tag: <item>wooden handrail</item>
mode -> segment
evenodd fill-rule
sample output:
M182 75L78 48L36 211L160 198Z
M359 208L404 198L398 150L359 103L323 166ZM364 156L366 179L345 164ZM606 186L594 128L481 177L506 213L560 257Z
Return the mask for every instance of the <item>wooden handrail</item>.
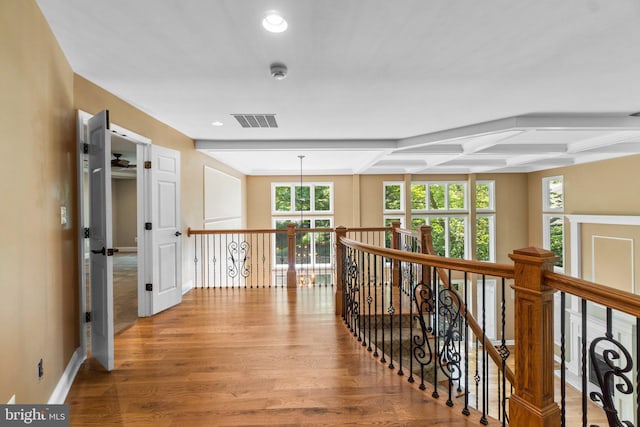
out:
M196 235L234 234L251 233L287 233L287 229L225 229L221 230L193 229L190 226L187 230L187 236ZM375 232L390 231L392 227L356 227L352 228L346 228L346 232ZM296 232L335 232L336 228L296 228Z
M402 250L391 249L363 243L347 238L342 238L341 241L345 246L355 249L368 252L374 255L397 259L404 262L429 265L446 269L466 271L472 273L488 275L510 279L514 277L514 270L513 265L492 263L477 261L463 260L409 252Z
M628 314L636 317L640 317L640 296L624 291L576 278L552 272L544 272L544 285L552 288L605 306Z
M233 229L215 230L193 229L189 227L187 230L187 236L189 237L192 235L206 235L227 234L231 234L268 233L287 233L288 229Z

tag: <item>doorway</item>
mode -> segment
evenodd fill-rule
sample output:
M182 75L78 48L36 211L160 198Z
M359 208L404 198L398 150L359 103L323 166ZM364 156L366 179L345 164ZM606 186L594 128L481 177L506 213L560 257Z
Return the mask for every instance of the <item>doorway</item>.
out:
M152 145L150 140L109 122L109 112L104 110L94 116L82 112L78 112L78 142L79 156L78 179L79 193L84 196L78 200L79 217L84 221L79 233L80 304L80 334L83 353L87 354L88 343L91 342L91 354L108 370L114 369L114 332L123 330L141 317L150 316L180 303L182 295L180 209L180 153L175 150Z
M137 204L137 167L138 161L135 143L114 133L111 140L112 216L112 227L114 251L113 266L113 297L114 319L114 334L121 332L134 324L138 318L138 267Z

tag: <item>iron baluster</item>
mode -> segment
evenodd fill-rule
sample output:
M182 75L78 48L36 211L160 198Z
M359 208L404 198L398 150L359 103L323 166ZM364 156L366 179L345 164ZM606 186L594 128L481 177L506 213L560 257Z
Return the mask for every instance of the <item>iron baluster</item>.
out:
M368 293L367 297L368 309L368 317L367 315L368 324L367 328L368 330L368 344L367 351L372 352L371 341L371 307L373 300L371 294L371 254L367 254L367 289Z
M434 350L437 356L440 350L440 343L439 339L440 335L439 303L439 281L437 268L433 267L432 284L433 288L432 290L434 298L434 307L432 315L433 317L433 331L435 338ZM434 390L431 395L435 398L439 398L438 387L438 378L439 358L437 357L434 363L433 371L434 375Z
M373 356L377 358L378 356L378 309L377 311L378 303L377 293L378 283L378 274L377 270L378 264L378 255L374 255L374 332L375 342Z
M380 304L381 312L381 326L382 338L381 336L382 344L382 350L380 362L382 363L386 363L385 354L385 328L386 330L384 317L385 299L385 270L386 270L385 266L387 262L387 258L382 257L383 266L382 264L383 271L382 274L381 301L381 306Z
M421 383L419 387L422 391L426 389L425 382L425 367L431 363L433 359L433 353L429 339L429 335L433 333L431 326L426 324L425 317L429 317L434 310L434 296L430 284L425 284L422 282L416 284L413 293L417 312L415 318L418 322L420 327L416 334L412 336L413 352L412 356L420 366L420 372Z
M486 331L486 277L483 273L482 278L482 344L483 348L482 355L482 384L483 392L482 415L480 421L484 426L488 424L487 414L488 400L487 385L488 387L487 375L488 371L486 354L487 354L486 344L487 340Z
M507 422L506 399L507 401L506 388L506 369L507 365L506 362L510 354L510 352L506 344L506 299L505 295L506 291L505 283L505 279L502 277L501 290L501 324L502 334L501 344L499 351L502 361L502 400L499 400L499 407L502 406L502 422L503 426L506 426Z
M398 284L399 288L398 297L398 305L399 311L398 322L399 324L398 351L399 369L397 373L400 376L404 376L403 367L402 351L403 345L403 317L402 308L404 276L402 266L407 264L398 260L398 270L400 274L400 279Z
M409 335L409 370L410 374L408 380L409 383L414 383L413 360L414 359L413 354L414 349L413 344L413 318L414 320L413 311L413 301L415 298L415 288L414 283L413 268L409 272L409 286L411 287L411 291L409 303Z
M453 403L452 399L454 382L461 380L461 372L460 365L461 357L456 348L456 341L459 341L461 334L459 329L459 325L461 301L459 296L452 287L448 286L443 286L439 292L438 301L438 309L439 335L442 335L443 339L438 357L440 368L448 380L448 396L446 404L451 407ZM449 285L450 285L451 273L449 269Z
M608 420L609 426L620 426L633 427L632 421L622 421L620 419L613 400L614 389L623 394L633 394L634 388L629 378L626 374L632 372L633 366L633 360L630 353L620 342L609 336L595 338L590 345L589 354L592 368L595 372L600 390L599 392L591 392L590 395L591 400L602 405ZM601 354L605 367L598 363L597 352L597 347L600 342L607 344ZM622 382L614 386L614 378ZM608 330L607 335L609 335L610 325L608 325Z
M394 270L396 264L390 259L391 267L391 278L390 282L389 305L387 311L389 315L390 329L389 362L388 369L394 369L395 367L393 363L393 335L394 337L393 328L393 317L395 310L393 304L393 294L394 288L393 279L395 276Z
M464 292L465 310L464 314L465 330L464 337L465 371L464 376L465 380L464 407L462 411L463 415L470 415L470 411L468 406L469 386L469 382L468 378L469 372L468 366L469 362L468 333L469 329L468 318L468 281L468 274L465 270L463 279L464 281Z

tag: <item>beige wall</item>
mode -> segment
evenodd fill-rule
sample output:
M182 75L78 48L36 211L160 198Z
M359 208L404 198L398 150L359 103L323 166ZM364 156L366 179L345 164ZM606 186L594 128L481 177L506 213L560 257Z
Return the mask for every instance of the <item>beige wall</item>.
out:
M167 147L179 151L181 156L181 212L183 248L183 284L188 284L192 281L193 271L193 245L188 243L187 228L202 229L204 216L204 167L208 166L239 178L242 183L242 188L246 188L244 175L225 165L199 152L194 150L194 141L190 138L141 111L89 81L80 76L74 75L74 108L93 114L108 108L111 122L150 139L152 144ZM246 199L243 193L243 214L245 211Z
M249 176L246 178L247 200L247 227L256 229L267 228L272 228L271 187L271 182L283 182L296 183L300 181L299 177L293 176ZM353 180L352 176L341 175L337 176L303 176L303 183L320 182L332 182L334 187L334 226L340 225L351 226L353 219Z
M625 215L640 215L640 188L635 177L635 171L640 170L640 155L626 157L531 173L528 177L529 222L528 231L530 245L542 247L542 178L560 175L564 177L564 214ZM570 274L570 266L568 262L571 252L569 245L570 240L569 223L565 220L565 273Z
M137 183L135 179L112 179L112 195L113 201L112 205L113 229L113 243L115 248L124 247L137 247L136 239L137 233Z
M0 136L0 156L6 160L0 169L0 193L2 200L0 215L0 343L0 403L6 403L14 393L18 403L46 402L78 345L77 252L76 186L75 121L73 110L73 73L34 0L2 0L0 4ZM37 362L43 358L44 376L42 380L37 379ZM61 206L67 208L68 224L61 225Z

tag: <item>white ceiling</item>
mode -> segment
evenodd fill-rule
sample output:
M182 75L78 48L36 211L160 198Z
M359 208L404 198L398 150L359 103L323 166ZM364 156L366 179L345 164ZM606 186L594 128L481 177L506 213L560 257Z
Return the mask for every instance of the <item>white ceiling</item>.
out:
M247 174L299 174L299 155L303 153L305 173L462 173L489 171L529 171L640 152L640 118L628 116L640 109L640 3L636 0L495 0L489 1L411 0L244 0L37 0L74 71L196 140L200 149ZM243 129L230 114L276 114L278 129ZM266 10L279 10L289 22L289 30L280 34L267 33L260 24ZM269 65L281 61L289 67L289 76L280 82L270 78ZM211 126L212 121L224 122L224 127Z

